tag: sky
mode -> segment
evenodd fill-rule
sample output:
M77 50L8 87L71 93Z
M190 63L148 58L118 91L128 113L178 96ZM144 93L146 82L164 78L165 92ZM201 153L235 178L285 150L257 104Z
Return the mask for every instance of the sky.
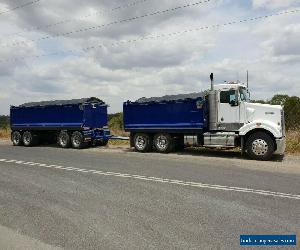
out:
M171 0L50 0L0 0L0 114L8 114L10 105L19 105L26 102L47 100L68 99L96 96L109 104L109 113L122 111L122 102L139 98L174 94L198 92L210 88L209 73L214 72L216 84L226 81L246 81L246 71L249 70L249 83L252 99L268 99L277 93L300 96L300 11L282 15L229 25L222 25L230 22L295 10L300 10L299 0Z

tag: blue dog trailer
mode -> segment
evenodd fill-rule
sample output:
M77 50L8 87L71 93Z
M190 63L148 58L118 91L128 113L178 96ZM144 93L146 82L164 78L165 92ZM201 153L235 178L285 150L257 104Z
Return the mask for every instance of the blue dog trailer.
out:
M19 146L19 145L30 146L36 145L40 141L45 139L58 142L61 147L66 148L71 146L75 148L81 148L88 144L93 144L106 145L110 135L107 125L108 121L107 106L102 100L94 97L90 98L76 99L71 100L49 101L28 103L18 106L11 106L10 113L10 117L12 134L11 138L14 145Z
M203 93L192 93L194 94L168 96L153 98L142 98L134 102L128 101L123 104L124 120L124 125L125 131L130 132L131 146L134 146L138 151L145 152L150 150L154 147L157 151L164 152L168 152L172 150L176 147L182 147L184 143L184 136L189 135L202 134L208 128L208 116L207 101Z

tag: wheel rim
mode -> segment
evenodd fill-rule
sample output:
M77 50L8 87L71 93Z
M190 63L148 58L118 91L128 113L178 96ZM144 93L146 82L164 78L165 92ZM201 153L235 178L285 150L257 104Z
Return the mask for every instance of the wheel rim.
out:
M60 144L64 146L67 145L67 136L66 135L62 135L60 138Z
M252 151L255 155L260 156L261 156L265 155L268 151L269 148L267 142L265 140L261 139L255 139L257 140L253 141L252 146Z
M141 150L145 149L146 145L146 139L142 136L137 136L136 138L136 142L135 144L138 149Z
M73 138L73 145L77 147L80 146L81 142L81 137L79 135L75 135Z
M31 139L30 135L26 134L25 136L24 134L24 144L30 144L31 140Z
M166 150L168 146L168 140L166 136L160 135L161 136L157 137L156 141L156 145L158 148L158 149L162 150Z
M15 144L19 144L20 140L20 136L17 134L16 133L13 137L13 143Z

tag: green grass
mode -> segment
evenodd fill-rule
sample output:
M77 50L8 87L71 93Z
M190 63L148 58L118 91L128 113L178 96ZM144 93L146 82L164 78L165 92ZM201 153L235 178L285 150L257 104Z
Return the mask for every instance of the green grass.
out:
M129 137L129 133L125 132L124 130L116 129L110 129L111 135L117 136L128 137ZM123 140L110 140L109 143L109 145L128 145L129 148L129 141Z
M286 153L291 154L299 154L300 152L300 129L299 129L292 131L288 131L287 134L287 142Z
M10 133L11 133L10 129L0 129L0 138L3 139L10 139Z

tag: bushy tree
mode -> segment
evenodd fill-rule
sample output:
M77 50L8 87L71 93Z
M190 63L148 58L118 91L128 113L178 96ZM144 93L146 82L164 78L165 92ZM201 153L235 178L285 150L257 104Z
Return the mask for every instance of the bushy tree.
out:
M270 104L275 105L285 105L285 104L289 99L290 97L287 95L283 95L279 94L274 96L273 97L270 101Z
M252 102L261 103L266 103L274 105L280 105L284 106L285 118L286 128L287 130L296 129L300 129L300 98L295 96L291 97L287 95L277 94L276 96L275 94L271 100L265 100L267 101L261 100L254 101Z
M300 129L300 98L295 96L294 96L287 98L284 104L285 116L286 124L286 128L289 129Z
M109 116L109 120L108 124L110 129L115 130L123 130L123 113L117 113L115 114L110 114Z
M0 129L7 129L9 126L9 117L7 116L0 116Z

